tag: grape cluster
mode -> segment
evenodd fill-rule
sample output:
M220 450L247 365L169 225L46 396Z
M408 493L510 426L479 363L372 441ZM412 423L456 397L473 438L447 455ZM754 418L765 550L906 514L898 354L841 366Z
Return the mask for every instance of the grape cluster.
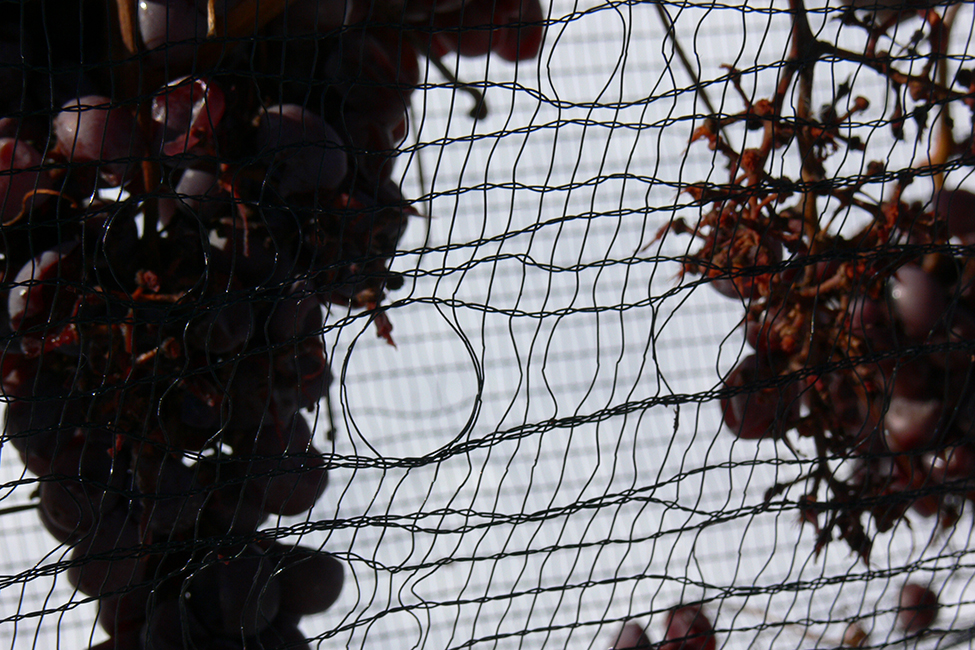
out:
M655 644L644 627L636 621L626 622L614 637L610 650L649 650L653 648L660 650L715 650L717 646L717 636L711 620L701 604L686 604L672 607L666 613L663 629L663 641ZM906 582L901 588L895 609L897 614L897 626L905 633L917 636L926 635L937 620L941 606L937 594L924 585L914 582ZM865 647L870 645L870 636L856 621L846 628L842 639L838 641L838 647Z
M378 334L392 344L391 324L379 305L404 280L388 267L413 210L391 175L396 150L406 135L410 95L420 83L419 56L497 54L513 62L535 56L543 40L542 9L537 0L352 1L152 0L110 3L40 1L0 7L0 59L5 101L0 102L0 252L2 256L0 381L6 406L4 437L38 478L39 516L49 532L71 549L65 572L76 589L99 602L99 623L111 637L98 648L136 649L309 647L297 626L301 616L326 610L338 597L344 574L342 563L325 551L284 544L255 532L270 516L306 514L327 486L328 457L316 448L307 417L327 394L332 377L321 336L324 306L371 310ZM78 15L80 22L42 20L47 14Z
M831 340L795 339L797 314L778 308L756 310L746 321L746 341L754 352L741 360L724 381L734 393L722 401L724 420L731 431L743 438L782 437L795 428L801 436L829 430L828 442L833 451L853 457L850 474L837 494L845 502L865 501L879 531L887 531L909 511L926 518L941 514L947 526L957 518L961 499L975 499L968 481L975 469L975 367L968 342L975 340L975 269L970 258L938 252L867 264L860 260L824 259L811 266L825 308L802 315L832 334ZM943 191L926 211L916 206L910 213L911 227L897 234L925 245L949 239L964 243L975 241L975 195L963 190ZM801 381L736 392L759 383L775 381L804 341L833 348L806 351L827 364L842 350L844 365ZM840 290L847 294L829 307L829 298ZM806 504L813 519L815 504L809 497Z
M720 388L722 422L739 439L777 439L779 449L804 466L799 475L769 487L764 498L768 504L787 493L802 522L815 528L816 552L839 538L868 563L875 536L915 517L936 517L941 527L953 526L966 502L975 500L971 477L975 467L975 293L975 266L964 247L975 243L975 196L964 189L946 189L941 169L975 164L975 135L957 143L952 140L950 110L973 114L970 70L960 69L954 80L945 84L935 77L933 64L944 57L946 8L911 2L890 15L857 11L861 3L849 4L837 19L868 31L866 53L848 51L816 39L803 9L790 14L794 27L788 69L771 96L755 98L744 89L741 72L728 65L730 83L746 107L741 113L707 119L692 135L728 161L729 183L698 183L686 188L703 215L693 226L679 219L660 230L659 237L672 233L693 235L701 246L684 259L682 272L705 277L710 287L744 305L744 339L749 349L724 379ZM889 127L895 141L904 139L907 115L919 136L936 127L944 146L933 151L929 168L891 171L884 160L871 160L864 126L871 102L854 94L853 82L837 85L830 102L815 112L810 107L817 60L806 67L798 63L812 51L872 68L885 76L890 88ZM921 24L915 36L928 63L917 74L904 72L876 49L877 38L901 20ZM833 157L863 161L860 173L851 178L829 178ZM923 200L907 200L907 191L919 178L934 188ZM792 179L787 176L786 154L793 146L801 156ZM865 217L862 228L846 221L854 213ZM787 113L787 101L795 90L795 116ZM740 132L751 146L732 145ZM940 125L930 123L937 103ZM806 457L804 444L814 447L814 457Z
M653 647L662 650L715 650L717 643L714 627L700 603L674 606L667 613L664 628L664 642L655 645L642 626L635 622L626 623L617 635L611 650L648 650Z
M813 439L824 460L810 474L769 489L767 500L807 478L812 484L799 503L803 519L817 528L819 549L833 538L834 531L867 560L872 543L860 519L869 513L877 531L886 532L908 515L935 517L946 528L957 520L963 502L975 499L970 480L975 466L975 369L970 342L975 339L975 269L970 258L941 250L945 242L975 242L975 195L961 189L941 191L929 204L886 203L897 214L885 228L874 224L850 239L837 238L817 256L796 250L797 268L722 279L751 301L745 320L745 340L751 350L724 379L725 396L721 401L724 424L742 439L777 438L788 444L790 434ZM784 240L766 236L767 258L781 259ZM816 494L822 484L829 490L832 506L822 507ZM796 218L787 210L778 216L785 233ZM883 253L883 246L901 245L895 253ZM864 247L859 253L848 248L850 241Z

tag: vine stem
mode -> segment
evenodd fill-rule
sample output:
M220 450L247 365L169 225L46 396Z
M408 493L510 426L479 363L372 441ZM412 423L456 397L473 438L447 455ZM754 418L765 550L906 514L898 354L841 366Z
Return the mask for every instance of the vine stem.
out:
M654 3L660 18L667 32L668 37L672 42L676 53L686 71L693 81L695 90L700 97L708 111L712 115L716 115L717 112L706 91L700 80L700 78L681 45L677 37L673 22L667 13L662 3Z
M128 97L142 97L144 85L152 82L132 58L145 49L138 26L136 0L116 0L115 5L119 31L126 53L131 58L122 67L122 83ZM158 203L151 193L158 192L160 173L157 163L147 159L141 162L141 180L144 191L150 194L143 204L143 238L146 244L144 252L152 262L158 257ZM140 102L136 118L140 128L145 132L149 131L151 122L150 105L148 98Z
M956 4L947 9L944 16L936 24L929 19L932 29L938 29L937 38L931 38L932 55L936 55L936 84L942 87L946 87L948 83L947 72L947 50L954 19L962 5ZM936 123L937 127L933 149L929 157L929 165L939 167L945 164L955 148L955 144L952 131L953 123L950 110L950 103L945 103L938 114ZM933 177L936 191L940 191L944 185L945 175L944 171L938 171Z
M801 161L801 177L805 186L802 201L802 211L804 226L804 232L812 253L819 231L819 216L815 188L823 181L825 173L821 161L816 157L814 149L815 139L812 135L809 128L813 121L812 110L812 97L815 64L823 53L823 44L814 37L809 25L803 0L790 0L790 7L792 15L792 38L788 69L799 73L798 92L798 100L796 106L797 130L796 135ZM778 111L785 96L784 88L781 84L776 97Z
M34 502L11 506L0 509L0 515L12 514L14 513L37 509L39 506L39 500L38 502Z
M439 56L430 55L429 60L446 79L458 89L470 95L474 101L474 107L470 110L469 115L472 119L476 120L485 118L488 114L488 109L483 92L471 84L459 80L456 74L445 65Z
M137 27L136 0L116 0L116 9L123 43L129 55L134 55L138 53L140 48L139 39L139 33Z

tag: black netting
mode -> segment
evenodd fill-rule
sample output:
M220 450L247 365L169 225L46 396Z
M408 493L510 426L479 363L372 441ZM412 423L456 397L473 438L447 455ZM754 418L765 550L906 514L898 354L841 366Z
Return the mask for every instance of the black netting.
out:
M975 396L974 196L972 4L901 0L723 5L678 2L579 4L530 0L96 0L27 0L0 4L0 287L4 432L0 449L0 648L371 648L717 648L970 647Z

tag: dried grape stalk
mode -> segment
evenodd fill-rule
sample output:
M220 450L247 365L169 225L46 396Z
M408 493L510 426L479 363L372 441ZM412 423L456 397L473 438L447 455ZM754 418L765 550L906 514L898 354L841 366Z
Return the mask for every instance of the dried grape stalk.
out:
M803 493L796 503L803 522L817 529L817 552L838 537L868 563L873 531L885 532L902 520L933 517L944 527L954 523L964 501L975 498L971 477L975 468L975 435L972 428L975 405L975 295L971 292L975 271L971 259L956 247L972 236L974 195L963 189L939 189L924 203L903 198L916 176L940 174L938 169L907 170L893 179L881 162L869 161L869 148L856 132L871 104L848 84L838 87L832 102L814 115L809 106L816 61L825 55L870 66L884 75L897 99L889 116L897 138L905 106L902 89L907 86L918 133L931 127L923 118L936 102L945 114L952 105L971 113L963 77L947 88L934 78L931 64L911 73L901 72L896 62L881 64L887 53L855 54L816 39L809 28L802 0L792 0L792 51L781 81L771 97L755 99L744 92L740 72L729 67L729 81L746 106L740 114L710 118L692 134L728 162L728 183L685 187L703 213L695 225L679 218L660 230L658 239L670 233L692 235L700 246L683 260L682 273L704 276L713 289L744 304L745 341L752 349L724 379L721 403L724 425L740 439L777 439L794 451L803 437L813 442L817 461L808 473L768 488L769 501L798 485ZM929 63L943 54L945 9L926 2L864 24L845 16L844 20L875 35L899 20L920 20ZM825 171L838 155L864 157L863 175L849 181L829 182ZM825 197L835 209L834 215L860 212L867 222L860 230L839 229L818 209ZM736 149L727 134L742 127L759 135L759 146ZM969 139L953 148L953 165L975 165ZM780 164L793 150L800 154L795 181L786 176L787 166ZM785 100L795 85L799 97L794 115L787 112ZM884 199L871 198L873 184L894 186Z

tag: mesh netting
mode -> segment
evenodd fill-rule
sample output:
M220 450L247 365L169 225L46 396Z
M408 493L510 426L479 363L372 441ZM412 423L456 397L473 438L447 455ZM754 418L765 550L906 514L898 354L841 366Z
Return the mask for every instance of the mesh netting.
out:
M520 0L27 1L0 5L0 184L4 429L0 460L0 648L181 648L684 648L969 647L975 612L970 586L975 404L974 187L972 5L907 0L819 4L575 3Z

